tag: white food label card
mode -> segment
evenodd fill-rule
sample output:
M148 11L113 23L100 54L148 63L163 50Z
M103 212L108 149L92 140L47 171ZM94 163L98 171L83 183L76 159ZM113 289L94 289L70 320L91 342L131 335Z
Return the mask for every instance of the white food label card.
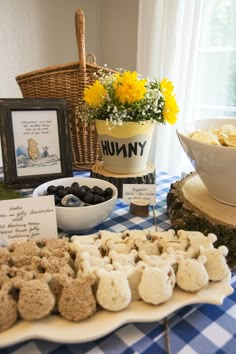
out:
M44 237L42 238L54 238L58 236L54 197L52 196L42 196L38 197L33 197L27 198L6 200L0 201L0 246L6 246L14 241L25 241L28 239Z
M123 200L124 202L129 204L132 200L136 199L148 201L150 205L155 205L156 203L156 184L123 184Z

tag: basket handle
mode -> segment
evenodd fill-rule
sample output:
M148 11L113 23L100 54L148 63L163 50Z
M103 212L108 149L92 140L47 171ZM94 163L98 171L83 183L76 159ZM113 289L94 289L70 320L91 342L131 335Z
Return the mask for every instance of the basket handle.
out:
M76 36L78 49L79 57L79 69L80 83L82 87L82 92L86 85L86 67L85 46L85 20L84 13L81 9L77 9L76 11L75 18Z

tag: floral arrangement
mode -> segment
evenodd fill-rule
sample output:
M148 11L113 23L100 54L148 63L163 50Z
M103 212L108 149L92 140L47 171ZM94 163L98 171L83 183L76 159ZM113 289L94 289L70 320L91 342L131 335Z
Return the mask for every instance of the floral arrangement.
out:
M135 72L125 71L123 72L100 74L94 83L85 88L84 95L84 99L86 103L89 119L95 119L106 120L118 124L125 122L141 122L149 120L154 122L175 124L177 117L179 110L174 92L174 87L171 81L164 79L159 82L157 80L151 81L147 79L143 79Z

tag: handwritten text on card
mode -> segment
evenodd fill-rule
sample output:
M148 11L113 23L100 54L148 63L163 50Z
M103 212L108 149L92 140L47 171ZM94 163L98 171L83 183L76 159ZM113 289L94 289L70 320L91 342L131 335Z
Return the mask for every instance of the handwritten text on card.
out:
M52 196L43 196L45 197L5 200L0 202L0 245L7 245L14 241L24 241L28 239L43 237L48 238L57 237L57 226L55 210L54 197Z
M140 199L148 201L150 205L155 205L156 203L156 184L123 184L123 201L127 203L131 203L130 202L135 199Z

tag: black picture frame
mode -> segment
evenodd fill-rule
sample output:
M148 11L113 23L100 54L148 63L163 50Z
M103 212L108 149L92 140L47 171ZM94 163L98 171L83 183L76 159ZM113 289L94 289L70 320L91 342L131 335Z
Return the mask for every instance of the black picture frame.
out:
M67 103L66 99L62 98L4 98L0 100L0 127L3 167L4 181L7 185L19 188L32 188L52 179L54 179L73 176L72 165L72 156Z

